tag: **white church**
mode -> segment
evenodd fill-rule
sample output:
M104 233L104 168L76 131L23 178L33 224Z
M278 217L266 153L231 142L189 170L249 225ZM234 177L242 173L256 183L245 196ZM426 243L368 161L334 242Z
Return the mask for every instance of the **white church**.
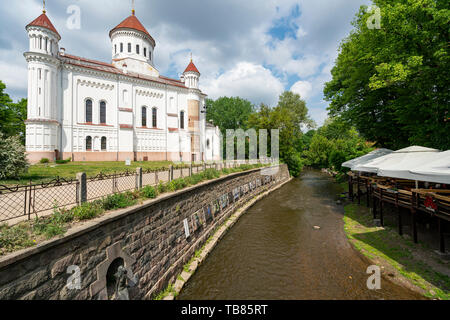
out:
M84 58L66 53L65 49L59 47L60 35L47 16L45 11L26 27L29 39L29 51L24 53L28 66L28 118L26 122L26 151L31 164L43 159L71 159L75 161L123 161L128 159L136 161L208 161L221 159L219 129L206 122L205 103L206 96L199 88L200 73L192 61L189 64L179 80L160 75L154 64L155 41L146 29L135 16L135 12L110 31L112 62L107 63Z

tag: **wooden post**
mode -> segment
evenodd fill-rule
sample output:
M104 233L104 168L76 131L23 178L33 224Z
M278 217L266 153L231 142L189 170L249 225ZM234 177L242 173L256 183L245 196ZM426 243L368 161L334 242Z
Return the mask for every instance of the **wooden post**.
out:
M360 179L359 174L358 172L357 181L357 191L358 205L360 205L361 196L360 183Z
M353 203L353 178L350 174L349 177L349 198Z
M383 190L384 189L380 188L380 224L383 228L384 225L383 214Z
M445 246L444 229L444 225L445 221L442 219L438 217L438 228L440 240L440 251L441 253L445 253Z
M377 199L374 193L372 197L373 203L373 219L375 220L377 217L377 204L376 206L377 202ZM372 191L375 193L376 191L377 190Z
M414 243L418 243L417 232L416 214L416 212L415 208L411 208L412 220L412 234Z
M367 178L366 181L366 205L369 209L370 205L370 183L369 185Z

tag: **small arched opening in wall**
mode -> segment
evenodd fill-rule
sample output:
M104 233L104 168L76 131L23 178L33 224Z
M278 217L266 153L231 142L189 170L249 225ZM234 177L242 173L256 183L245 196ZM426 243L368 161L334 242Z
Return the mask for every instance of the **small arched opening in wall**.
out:
M116 298L115 296L117 289L118 275L119 267L124 267L124 259L119 257L114 260L110 265L107 271L106 278L106 284L107 294L108 300L113 300Z

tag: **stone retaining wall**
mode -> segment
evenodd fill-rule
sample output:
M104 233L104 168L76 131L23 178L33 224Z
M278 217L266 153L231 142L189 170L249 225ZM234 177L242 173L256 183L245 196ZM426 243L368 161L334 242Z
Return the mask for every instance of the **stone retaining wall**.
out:
M0 299L108 299L114 291L114 287L107 288L110 283L110 275L116 273L118 265L123 265L126 270L129 284L137 283L129 290L129 299L149 299L175 280L175 276L183 271L183 266L206 241L211 234L238 208L257 195L289 179L288 167L282 164L278 170L266 168L264 173L259 169L233 174L170 194L165 194L154 200L147 201L137 206L109 213L101 217L77 226L68 231L63 238L48 241L35 247L16 252L0 258ZM213 201L226 194L230 198L227 206L217 212L208 220L207 207L213 208ZM202 226L197 226L193 213L199 213L200 220L204 220ZM239 189L239 199L234 200L233 192ZM186 238L185 218L190 235ZM248 192L243 194L244 185L250 186ZM249 183L254 186L253 191Z

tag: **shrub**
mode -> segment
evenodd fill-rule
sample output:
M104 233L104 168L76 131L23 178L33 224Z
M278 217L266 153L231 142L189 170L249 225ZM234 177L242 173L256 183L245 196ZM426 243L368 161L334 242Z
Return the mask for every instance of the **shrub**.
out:
M25 224L20 224L10 227L5 224L0 226L0 255L20 249L28 247L34 245L34 241L30 237L29 227Z
M157 189L155 187L151 186L145 186L141 191L142 196L146 198L152 199L157 197L158 193Z
M20 137L17 136L5 138L3 134L4 133L0 133L0 179L7 179L11 178L14 179L19 177L20 175L28 170L29 164L26 158L25 147L21 144Z
M94 218L103 213L103 203L100 201L94 201L96 202L88 203L84 203L83 205L75 207L73 210L73 214L76 219L81 220L86 220Z
M42 158L40 161L41 164L46 164L50 162L51 161L47 158Z
M116 193L112 195L110 195L103 199L102 203L103 209L108 210L112 210L116 209L125 208L135 204L136 200L133 193L129 192L125 193Z
M66 160L56 160L55 163L58 164L66 164L70 162L71 160L70 158Z
M167 185L161 181L160 181L158 185L157 190L159 194L163 193L167 191Z

